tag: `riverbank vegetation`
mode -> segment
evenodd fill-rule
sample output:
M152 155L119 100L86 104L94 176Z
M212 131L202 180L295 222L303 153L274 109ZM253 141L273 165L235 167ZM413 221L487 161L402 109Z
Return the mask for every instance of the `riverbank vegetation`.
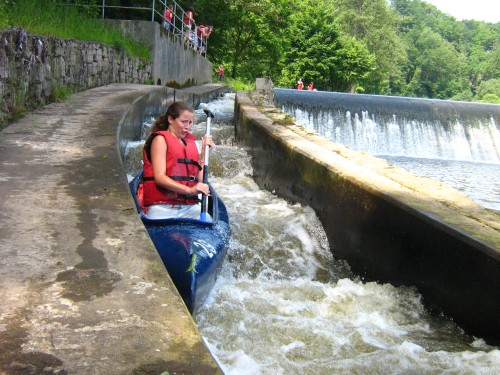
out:
M227 75L249 79L259 75L270 76L277 86L294 88L301 77L306 87L311 81L320 90L351 92L500 103L500 23L494 24L472 20L460 21L439 11L435 6L420 0L298 0L291 2L284 0L195 0L196 17L215 26L210 39L209 58L217 64L225 64Z
M122 50L134 57L138 57L149 60L150 52L148 48L132 39L126 37L116 28L102 22L100 18L99 8L82 6L77 7L66 5L63 1L43 0L0 0L0 30L16 27L21 27L31 34L50 35L62 38L99 42ZM72 2L82 5L96 3L92 0L82 0Z
M214 30L210 36L207 56L214 66L225 65L225 78L246 82L255 82L255 77L263 76L270 77L276 86L294 88L299 77L307 85L311 82L319 90L500 103L500 22L495 24L472 20L460 21L439 11L436 7L421 0L273 0L193 0L177 2L181 7L194 6L196 24L214 25ZM23 26L31 32L93 40L108 32L97 30L99 8L60 6L64 3L101 5L102 0L61 0L56 2L35 0L4 0L0 28L7 26ZM150 11L127 10L110 8L109 16L130 19L150 20ZM151 0L106 0L106 6L151 7ZM82 36L59 33L72 25L84 30ZM19 4L36 4L36 8L21 10L17 9ZM126 41L111 38L107 43L121 46ZM53 25L50 29L35 30L36 24ZM161 1L155 1L156 11L162 14ZM63 26L58 26L61 18L65 20ZM89 26L83 26L84 19L89 21ZM4 23L5 14L10 23Z

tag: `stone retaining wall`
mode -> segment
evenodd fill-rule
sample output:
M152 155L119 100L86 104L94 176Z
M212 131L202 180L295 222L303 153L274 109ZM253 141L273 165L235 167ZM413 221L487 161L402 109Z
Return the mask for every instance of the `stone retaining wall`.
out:
M11 29L0 32L0 128L4 127L13 119L39 106L55 101L58 95L58 90L66 90L70 92L77 92L113 83L145 83L152 80L152 64L137 58L132 58L122 51L110 46L94 42L88 42L29 34L24 29Z

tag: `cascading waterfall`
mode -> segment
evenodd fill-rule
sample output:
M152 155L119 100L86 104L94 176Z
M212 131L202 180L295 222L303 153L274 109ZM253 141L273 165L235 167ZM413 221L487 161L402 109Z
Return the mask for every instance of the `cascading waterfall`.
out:
M426 121L420 122L415 120L401 119L395 114L389 119L381 119L367 111L353 114L349 111L342 113L333 109L310 109L300 106L287 105L282 107L285 112L290 114L296 119L297 123L315 131L334 142L344 144L355 150L367 152L376 155L386 155L422 158L436 158L456 160L494 162L500 162L500 132L493 119L478 120L474 126L464 124L457 120L445 127L438 121Z
M365 152L385 158L392 164L402 167L423 177L435 178L451 185L486 207L500 210L500 163L500 105L457 102L437 100L322 92L301 92L297 90L275 89L275 104L286 113L294 117L297 123L320 134L331 141L345 145L353 150ZM471 172L471 166L478 169L477 173ZM485 176L493 176L487 180L481 179ZM480 192L476 186L481 186Z

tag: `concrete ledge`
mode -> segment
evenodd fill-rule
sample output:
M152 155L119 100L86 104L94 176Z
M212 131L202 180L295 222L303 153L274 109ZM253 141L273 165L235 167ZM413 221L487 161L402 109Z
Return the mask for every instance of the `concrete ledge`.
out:
M154 86L114 84L76 94L66 102L42 107L0 131L0 188L2 192L0 227L0 372L6 374L25 373L96 374L159 374L163 372L193 374L218 374L222 372L206 347L191 317L171 281L145 229L135 211L119 156L116 150L117 128L123 113L139 113L128 109L134 101L147 94L149 103L157 102L156 96L171 97L172 91Z
M325 228L333 254L348 261L354 271L369 280L416 286L423 296L428 307L438 309L454 319L466 331L494 343L500 342L500 303L500 215L496 212L481 208L467 197L445 185L433 180L418 178L404 170L387 165L384 160L349 150L290 123L273 105L266 106L258 92L237 92L235 113L236 136L248 149L251 154L255 180L262 187L292 201L308 205L314 209Z

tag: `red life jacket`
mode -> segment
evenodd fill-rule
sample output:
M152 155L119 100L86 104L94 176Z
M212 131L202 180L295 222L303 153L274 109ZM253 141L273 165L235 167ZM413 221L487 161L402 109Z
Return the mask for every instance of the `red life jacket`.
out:
M167 144L166 167L166 175L176 181L184 185L191 187L198 183L198 177L201 167L198 162L199 157L194 135L189 134L184 138L185 146L182 145L177 138L167 131L158 131L148 139L144 147L143 153L144 163L143 171L144 191L144 204L146 207L154 204L194 204L198 202L197 196L187 196L159 187L154 180L153 167L151 162L150 151L151 144L155 136L160 135L164 137Z

